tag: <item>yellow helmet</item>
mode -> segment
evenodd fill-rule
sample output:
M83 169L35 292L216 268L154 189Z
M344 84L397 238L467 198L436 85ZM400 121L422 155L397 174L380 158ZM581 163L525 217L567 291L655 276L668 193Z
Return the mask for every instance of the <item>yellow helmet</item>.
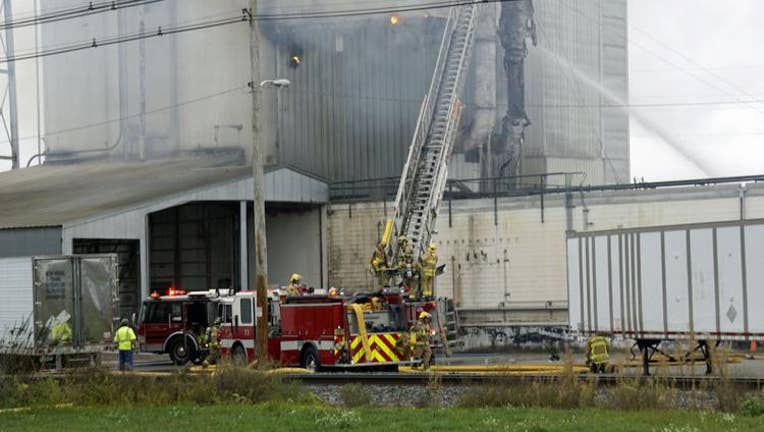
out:
M301 280L302 278L302 276L296 273L293 273L290 278L290 282L296 282Z
M437 247L436 247L435 243L431 243L428 248L431 251L435 251Z
M432 318L432 315L429 313L425 311L423 311L419 314L418 318L419 320L430 319Z

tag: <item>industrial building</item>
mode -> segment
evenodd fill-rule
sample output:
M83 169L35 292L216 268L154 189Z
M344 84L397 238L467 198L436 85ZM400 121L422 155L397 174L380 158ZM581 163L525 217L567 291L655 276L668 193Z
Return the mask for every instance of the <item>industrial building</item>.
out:
M11 205L0 207L0 257L53 255L79 253L117 253L120 257L120 304L124 317L137 312L141 300L153 291L165 292L171 287L181 287L188 290L241 289L249 286L249 262L254 263L251 253L240 253L252 250L252 212L253 186L250 167L221 166L213 160L176 160L134 163L85 164L37 167L0 174L0 197ZM324 208L328 200L328 185L313 178L286 168L267 171L266 188L270 273L275 284L284 283L296 267L316 286L323 285L326 277Z
M464 98L462 127L450 166L451 178L474 178L554 172L585 172L587 185L629 181L628 115L616 108L605 108L609 93L624 103L628 98L625 1L561 3L553 0L528 0L507 3L504 20L500 4L483 4ZM268 165L288 165L331 182L399 177L410 143L421 103L431 81L447 10L435 9L390 15L372 15L338 19L265 21L262 26L260 74L265 78L287 78L293 83L287 90L264 89L265 157ZM147 160L190 150L234 149L250 155L251 131L249 81L249 28L244 23L41 59L46 156L49 162L89 159ZM42 45L61 45L117 33L124 35L185 24L193 18L241 15L245 1L210 2L193 0L161 2L47 25L41 30ZM513 170L500 167L513 151L511 123L518 115L528 117L524 140L517 144L521 160ZM275 1L262 1L262 13L296 13L296 6ZM42 10L79 5L76 0L41 1ZM336 7L330 2L312 2L310 11Z
M42 58L45 166L0 175L0 256L104 252L120 253L122 314L134 313L142 296L174 286L190 289L247 288L252 266L251 251L251 117L249 27L244 23ZM482 5L468 80L463 97L464 112L449 170L451 179L483 179L452 182L441 210L436 237L447 272L438 283L441 292L459 298L467 326L498 326L515 322L557 325L564 321L565 307L563 242L573 208L568 194L495 196L497 177L526 176L514 186L570 186L628 181L628 115L604 105L611 93L624 100L628 97L625 1L566 4L551 0L525 0L513 11L497 4ZM428 92L447 12L432 10L380 16L374 15L324 21L279 21L262 25L260 74L265 78L288 78L293 85L285 89L263 88L265 136L269 273L271 284L285 283L289 274L298 271L310 285L360 289L372 286L367 267L408 152L423 97ZM113 34L127 35L191 22L202 17L237 16L247 2L188 0L155 3L46 25L41 32L41 45L61 45ZM75 0L41 1L42 10L75 5ZM289 12L287 4L264 1L264 12ZM579 174L557 177L542 174L559 171ZM527 119L519 130L513 126L520 116ZM331 2L314 2L316 8L331 7Z

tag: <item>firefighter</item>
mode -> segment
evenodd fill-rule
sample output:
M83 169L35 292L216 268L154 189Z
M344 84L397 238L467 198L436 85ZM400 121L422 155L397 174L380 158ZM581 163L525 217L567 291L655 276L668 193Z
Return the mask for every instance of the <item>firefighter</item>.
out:
M396 258L396 266L402 278L403 289L402 293L408 293L409 297L412 299L416 297L413 287L413 281L415 272L414 257L413 249L409 243L406 235L401 235L398 240L398 252Z
M430 337L431 336L430 327L432 315L425 311L419 313L417 322L413 325L409 331L409 337L410 355L412 361L416 359L421 361L421 365L425 370L429 369L432 355Z
M120 328L115 332L114 343L116 344L119 351L119 370L123 372L126 370L132 370L134 366L133 359L133 350L136 336L127 319L123 318L120 323Z
M597 335L590 337L587 342L586 353L586 360L587 364L593 373L604 373L608 367L610 346L608 340L598 333Z
M436 245L432 242L429 246L427 251L421 259L420 257L420 263L422 279L422 294L425 299L432 299L433 295L434 281L436 273L438 258L436 252Z
M71 327L68 322L70 318L70 315L64 311L57 317L57 322L51 329L51 346L67 345L71 344L73 335Z
M286 296L293 296L300 295L304 289L304 285L302 283L302 276L296 273L293 273L290 278L290 282L286 290Z
M222 322L221 318L217 317L214 321L212 326L207 328L203 338L203 345L206 345L208 353L202 363L202 367L206 368L211 364L215 364L219 357L219 348L220 348L218 336L219 329Z
M388 278L386 272L389 266L387 259L387 253L386 255L384 244L380 242L377 246L370 262L370 270L377 276L379 287L384 288L388 283Z

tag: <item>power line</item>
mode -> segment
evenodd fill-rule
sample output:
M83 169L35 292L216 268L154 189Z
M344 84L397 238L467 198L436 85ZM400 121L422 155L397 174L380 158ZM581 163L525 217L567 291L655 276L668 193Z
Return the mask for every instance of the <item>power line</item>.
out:
M749 106L749 108L758 112L764 114L764 110L753 104L757 101L747 101L719 86L713 81L707 79L701 75L693 72L687 68L683 67L653 51L644 45L631 38L625 38L624 42L637 46L663 62L671 66L702 83L714 89L731 96L738 102ZM731 88L749 97L753 97L748 93L738 88L719 75L711 71L688 57L674 48L654 37L650 33L635 26L627 21L626 26L643 34L657 43L669 51L670 51L714 77ZM574 7L570 6L563 2L563 6L585 18L593 21L597 19Z
M84 17L97 14L125 9L138 6L161 2L166 0L111 0L113 1L91 2L85 6L58 10L48 13L32 16L28 18L19 18L13 19L9 22L0 23L0 30L6 30L50 23Z
M249 88L248 85L242 85L214 93L183 101L176 104L165 106L147 111L143 113L136 113L125 116L109 119L102 121L81 125L50 132L45 131L44 136L48 137L73 132L89 129L96 127L103 126L121 121L140 117L146 115L150 115L175 109L188 105L230 94ZM20 137L19 141L32 139L37 137L37 135L30 135L32 136Z
M164 28L160 26L155 30L136 33L130 35L101 39L93 38L89 41L65 46L58 48L44 50L11 56L0 59L0 63L5 63L38 58L61 54L70 53L95 48L140 40L160 37L168 35L177 34L193 31L225 26L249 21L247 13L243 13L239 16L207 21L195 24L184 25Z
M331 18L360 16L446 8L487 3L500 3L521 1L523 0L449 0L409 6L382 8L355 9L342 11L332 11L307 13L268 14L259 14L253 16L249 10L243 9L241 15L227 18L173 27L164 27L160 26L155 30L136 33L131 35L100 39L93 37L89 41L84 42L0 58L0 63L6 63L80 51L105 46L187 32L224 26L254 20L260 21ZM164 0L131 0L135 2L155 2Z
M340 17L350 17L392 13L409 12L465 6L495 3L506 3L522 1L525 0L444 0L427 3L421 3L417 5L408 6L374 7L363 9L351 9L340 11L328 11L302 12L271 14L259 14L254 18L259 21L278 20L303 19L333 18Z

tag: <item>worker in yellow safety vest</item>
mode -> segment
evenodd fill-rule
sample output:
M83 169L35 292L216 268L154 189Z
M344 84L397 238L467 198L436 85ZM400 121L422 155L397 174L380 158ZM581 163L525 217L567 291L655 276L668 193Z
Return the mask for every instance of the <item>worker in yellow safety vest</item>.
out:
M120 323L120 327L115 334L114 341L119 351L119 370L123 372L126 370L132 370L134 366L133 359L133 351L136 338L135 332L129 325L129 321L126 319L122 319Z
M420 259L420 264L422 280L422 294L425 299L433 299L434 283L436 273L438 258L436 252L436 245L432 242L428 248L427 252Z
M59 322L52 327L51 332L51 345L54 346L67 345L71 344L73 335L71 327L68 322L68 314L66 320Z
M610 345L607 339L600 335L596 335L589 338L587 342L586 353L587 364L593 373L603 373L606 371L609 361L609 355Z
M431 325L432 315L425 311L419 313L418 319L409 330L409 338L411 361L420 360L422 366L425 370L429 369L432 355L430 338L431 334L430 323Z
M389 267L389 263L387 261L387 256L384 244L380 242L377 246L373 255L370 261L370 269L377 277L380 288L384 288L389 282L389 280L386 271Z
M293 296L300 295L304 289L304 285L302 283L302 276L296 273L293 273L290 278L290 282L286 290L286 294L289 296Z

